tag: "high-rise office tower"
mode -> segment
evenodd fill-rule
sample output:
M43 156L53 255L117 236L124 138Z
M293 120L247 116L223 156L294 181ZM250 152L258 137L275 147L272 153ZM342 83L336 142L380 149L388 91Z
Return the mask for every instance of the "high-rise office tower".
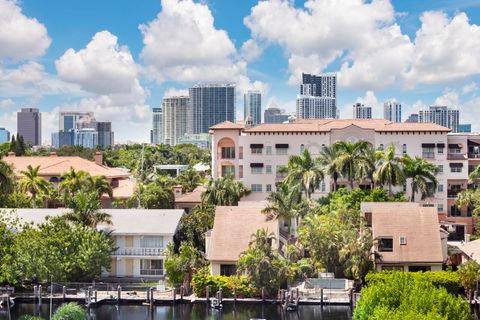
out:
M402 122L402 105L394 100L389 100L385 102L384 103L384 119L394 122Z
M280 123L287 122L288 120L290 115L286 114L285 111L275 106L271 105L271 106L267 107L264 112L264 123Z
M96 125L96 130L98 133L98 146L102 149L104 149L109 146L113 146L114 144L114 132L112 131L111 122L97 122Z
M199 84L189 89L189 94L192 111L193 133L208 133L210 127L219 123L226 121L235 122L235 84Z
M2 144L10 141L10 133L7 129L3 128L0 127L0 144Z
M244 117L245 121L249 116L252 125L261 124L261 92L256 90L254 91L249 90L244 95Z
M353 106L353 118L358 119L371 119L372 117L372 107L365 107L363 104L359 103L355 103Z
M41 145L41 130L42 126L41 121L41 112L36 108L22 108L20 112L17 112L17 133L23 137L25 143L33 145Z
M302 74L302 83L300 86L300 93L297 97L296 103L297 115L296 115L298 119L307 118L337 118L336 87L336 73L327 73L325 74L316 75L306 74Z
M418 123L419 121L419 115L417 113L413 113L409 115L409 117L404 121L407 123Z
M187 133L192 133L192 114L189 96L175 96L173 97L167 97L163 99L162 107L163 111L163 143L168 144L173 146L177 144L181 138Z
M472 128L471 130L471 124L460 124L459 123L457 132L464 133L471 133L472 131L471 132Z
M93 112L78 112L62 111L59 115L59 132L67 132L75 130L77 122L83 118L84 117L89 117L94 118L94 116Z
M450 108L446 106L430 106L428 110L419 110L419 122L424 122L422 123L429 122L434 123L442 126L450 128L453 132L457 132L459 124L459 110Z
M151 143L156 145L164 143L163 142L163 115L162 108L153 108L152 113L152 122L151 139Z

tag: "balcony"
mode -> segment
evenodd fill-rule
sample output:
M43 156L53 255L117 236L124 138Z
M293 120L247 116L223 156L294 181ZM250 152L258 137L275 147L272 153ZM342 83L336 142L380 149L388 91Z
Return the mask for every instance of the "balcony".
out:
M468 158L471 159L480 159L480 153L468 153Z
M458 194L461 192L465 191L465 189L457 189L453 190L448 190L447 193L447 197L450 198L457 198Z
M162 276L164 274L164 270L162 269L141 269L140 271L140 275L149 276Z
M467 154L450 153L447 155L447 159L450 160L466 160L467 158Z
M124 247L122 248L118 248L113 254L113 256L142 256L146 257L159 256L163 256L164 254L164 248L151 248L131 247Z

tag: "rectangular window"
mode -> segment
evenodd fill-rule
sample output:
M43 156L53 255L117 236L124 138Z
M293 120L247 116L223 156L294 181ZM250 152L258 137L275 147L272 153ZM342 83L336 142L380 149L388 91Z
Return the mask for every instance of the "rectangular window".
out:
M252 184L251 187L251 191L254 192L262 192L262 184Z
M222 147L221 152L222 155L222 159L234 159L235 157L235 148L233 147Z
M231 176L235 177L235 167L233 166L222 166L222 177Z
M444 187L443 184L439 184L438 187L437 191L439 192L443 192L444 191Z
M263 172L263 167L251 167L251 174L262 174Z
M381 252L392 252L393 250L393 238L389 237L385 237L383 238L379 238L378 243L378 251Z
M407 192L407 184L403 184L403 192Z
M462 167L451 167L450 170L451 173L461 173L462 171Z
M251 148L251 153L254 154L262 154L263 148Z
M402 149L403 154L407 154L407 145L405 144L403 144Z
M236 275L236 265L222 264L220 266L220 275L223 276L231 276Z
M422 157L425 158L429 159L433 159L435 156L434 148L428 147L423 147L422 150Z
M142 236L140 240L140 247L145 248L162 248L163 246L163 236Z
M439 146L438 150L438 154L443 154L444 152L444 148L440 148Z
M272 172L272 166L270 165L266 165L266 174L271 174Z
M449 147L448 152L451 154L457 154L461 153L461 148L457 147Z
M266 153L267 155L271 155L272 153L272 146L266 146Z
M266 186L266 190L267 192L271 192L272 190L272 185L271 184L267 184Z
M443 212L444 210L443 204L442 203L438 203L437 206L437 211L439 212Z
M444 168L443 165L438 165L438 171L439 173L443 173L444 172Z
M239 178L243 178L243 165L240 165L239 168Z
M243 159L243 148L241 145L239 148L239 159Z
M162 260L141 259L140 262L140 274L142 275L159 276L163 275L163 260Z
M276 154L279 155L288 155L288 149L286 148L276 148Z

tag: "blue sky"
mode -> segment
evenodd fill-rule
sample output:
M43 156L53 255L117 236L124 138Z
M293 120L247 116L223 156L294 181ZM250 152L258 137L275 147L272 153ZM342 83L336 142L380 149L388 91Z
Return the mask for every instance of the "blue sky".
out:
M480 130L480 122L475 119L480 105L478 90L480 79L480 0L384 1L345 0L336 2L328 0L292 1L162 0L70 1L48 0L0 0L0 127L4 126L15 132L15 111L23 105L42 109L44 122L43 139L48 144L51 134L58 126L57 114L59 110L76 110L95 111L98 120L112 120L118 141L147 141L150 127L150 108L159 106L164 95L181 94L182 90L197 82L228 81L237 83L237 115L242 114L243 100L240 94L247 89L261 89L264 93L263 108L273 102L290 112L294 110L294 103L301 72L339 72L338 103L343 118L351 117L351 104L359 100L374 108L374 115L381 116L381 102L393 97L404 105L404 119L412 112L437 102L461 109L461 122L472 122L474 130Z

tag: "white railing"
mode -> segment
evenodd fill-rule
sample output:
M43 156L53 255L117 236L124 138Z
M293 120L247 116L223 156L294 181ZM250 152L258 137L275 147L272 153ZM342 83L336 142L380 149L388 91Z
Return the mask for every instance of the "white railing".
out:
M164 248L152 248L132 247L121 247L123 248L118 248L113 254L113 255L118 256L163 256L164 252Z

